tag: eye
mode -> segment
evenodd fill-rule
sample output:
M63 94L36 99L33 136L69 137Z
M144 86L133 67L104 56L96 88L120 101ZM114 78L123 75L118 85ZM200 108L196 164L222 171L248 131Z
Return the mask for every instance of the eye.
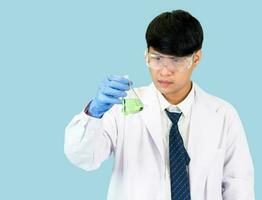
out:
M178 58L172 58L172 61L175 63L180 62L182 60Z
M174 58L173 61L174 64L181 64L185 62L185 59L178 58Z
M151 55L151 58L156 61L160 61L161 60L161 56L153 55Z

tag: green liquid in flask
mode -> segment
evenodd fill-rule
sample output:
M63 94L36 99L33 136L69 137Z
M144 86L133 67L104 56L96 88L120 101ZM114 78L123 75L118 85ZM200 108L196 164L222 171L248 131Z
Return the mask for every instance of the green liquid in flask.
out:
M131 91L129 95L129 97L122 99L122 111L124 114L125 115L136 113L142 111L144 106L141 100L137 94L132 86L131 82L129 80L129 83ZM126 78L128 78L127 76Z
M140 99L136 98L126 98L128 99L123 99L122 101L123 109L122 107L122 112L126 115L139 112L139 111L143 110L143 105Z

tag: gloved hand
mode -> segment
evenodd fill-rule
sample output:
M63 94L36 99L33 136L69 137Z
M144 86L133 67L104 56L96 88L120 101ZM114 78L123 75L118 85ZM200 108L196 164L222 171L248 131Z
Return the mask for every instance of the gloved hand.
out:
M91 102L89 105L88 112L91 116L98 118L101 118L105 112L109 110L114 104L120 104L123 102L118 98L127 96L127 95L126 91L130 89L130 84L132 84L129 80L123 77L115 75L111 75L113 76L109 76L100 84L99 89L97 95Z

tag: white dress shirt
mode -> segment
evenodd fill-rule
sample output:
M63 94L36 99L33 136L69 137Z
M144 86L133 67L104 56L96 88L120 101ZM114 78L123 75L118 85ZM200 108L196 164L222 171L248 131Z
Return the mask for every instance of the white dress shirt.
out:
M162 121L163 139L163 145L164 149L163 150L165 153L165 175L164 188L166 195L166 200L171 200L170 176L169 161L169 134L172 124L165 111L166 108L169 112L178 112L178 113L182 112L182 114L178 122L178 127L184 143L185 148L187 149L188 141L189 129L191 113L191 108L194 101L194 85L192 81L192 86L190 91L189 93L183 101L176 105L173 105L169 103L161 93L157 90L159 102L161 110L162 118L161 116Z

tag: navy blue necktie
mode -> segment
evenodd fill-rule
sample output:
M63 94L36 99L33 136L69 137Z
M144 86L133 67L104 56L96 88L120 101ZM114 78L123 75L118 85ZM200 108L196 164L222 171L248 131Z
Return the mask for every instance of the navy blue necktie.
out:
M183 140L179 132L178 126L177 124L180 117L182 113L172 113L166 110L165 110L169 118L172 122L172 125L169 136L169 152L170 170L171 190L171 194L172 200L191 200L190 193L189 178L187 170L187 167L190 161L190 158L184 146Z

